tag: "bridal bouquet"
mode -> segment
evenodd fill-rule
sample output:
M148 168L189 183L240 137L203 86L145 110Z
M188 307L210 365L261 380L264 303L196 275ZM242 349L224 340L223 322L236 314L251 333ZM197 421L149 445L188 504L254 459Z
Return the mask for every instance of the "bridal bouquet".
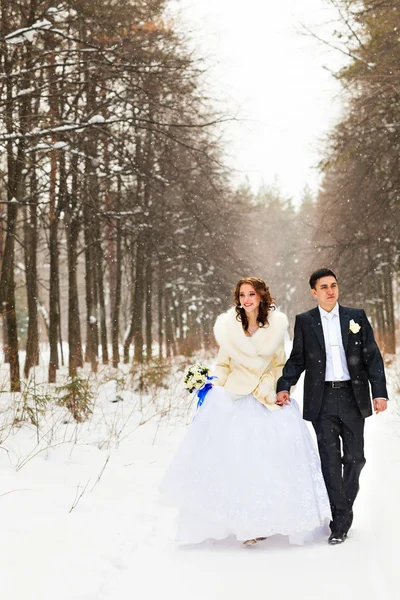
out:
M210 375L210 369L206 366L202 364L195 364L187 368L185 375L184 382L189 394L195 391L199 398L197 407L200 407L204 401L206 395L212 387L212 381L215 377Z
M193 391L201 389L205 384L207 380L210 370L207 366L200 364L195 364L187 368L185 375L184 382L186 387L191 394Z

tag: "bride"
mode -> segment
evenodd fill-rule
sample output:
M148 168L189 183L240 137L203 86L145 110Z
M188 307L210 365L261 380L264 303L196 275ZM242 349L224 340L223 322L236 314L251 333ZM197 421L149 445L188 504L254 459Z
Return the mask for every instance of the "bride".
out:
M218 317L213 331L220 348L216 363L214 386L207 394L164 478L161 488L162 503L179 507L177 540L186 543L199 543L207 539L220 540L232 535L247 545L253 544L277 534L288 536L290 543L301 544L314 538L331 518L330 506L321 471L319 458L305 423L295 402L279 407L276 403L275 387L285 362L284 339L288 324L286 316L276 309L268 287L262 279L251 277L239 280L234 291L234 307Z

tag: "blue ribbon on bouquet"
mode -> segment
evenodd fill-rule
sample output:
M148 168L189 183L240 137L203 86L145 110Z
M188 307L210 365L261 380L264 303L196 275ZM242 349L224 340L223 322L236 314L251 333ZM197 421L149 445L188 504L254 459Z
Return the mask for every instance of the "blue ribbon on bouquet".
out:
M212 389L213 385L211 382L214 379L218 377L216 376L207 376L206 381L207 381L196 393L199 399L197 405L197 409L199 409L203 403L208 392Z

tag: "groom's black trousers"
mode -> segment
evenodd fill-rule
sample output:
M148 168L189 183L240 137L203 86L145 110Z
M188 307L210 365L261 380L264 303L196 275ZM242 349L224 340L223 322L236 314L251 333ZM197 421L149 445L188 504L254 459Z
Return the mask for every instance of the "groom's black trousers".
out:
M364 449L364 419L359 410L351 387L333 388L325 386L321 411L313 425L316 433L321 461L322 470L331 506L332 514L331 530L337 532L347 532L351 524L352 518L352 508L359 489L359 479L361 471L365 464Z

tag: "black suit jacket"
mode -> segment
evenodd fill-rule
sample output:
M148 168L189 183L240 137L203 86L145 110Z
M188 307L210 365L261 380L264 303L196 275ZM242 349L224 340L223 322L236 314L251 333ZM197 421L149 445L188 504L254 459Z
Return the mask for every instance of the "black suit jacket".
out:
M339 312L343 344L346 355L354 395L362 416L367 417L372 414L370 388L371 384L373 398L388 397L382 356L375 341L373 331L364 311L360 309L339 306ZM290 387L296 384L301 374L305 369L304 394L304 408L303 415L306 420L315 421L320 411L324 390L326 357L324 337L319 307L296 316L294 332L293 348L290 356L285 365L282 375L277 383L277 392L286 390L290 392ZM352 319L361 326L360 330L357 334L350 331L349 324Z

